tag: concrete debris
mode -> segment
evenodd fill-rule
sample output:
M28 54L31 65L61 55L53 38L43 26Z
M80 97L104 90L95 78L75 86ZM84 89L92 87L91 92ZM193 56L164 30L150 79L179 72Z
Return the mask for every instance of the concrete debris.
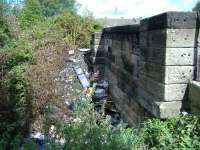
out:
M69 50L68 54L70 55L74 55L75 51L73 50Z
M107 94L105 89L99 88L97 88L94 92L94 94L92 98L94 102L95 100L95 102L98 101L99 101L109 96L107 95L109 94Z
M44 134L41 133L41 132L38 132L30 134L30 138L33 139L37 139L44 140L45 138Z
M78 50L81 52L87 52L92 50L89 48L83 48Z
M84 89L89 87L90 85L90 84L86 76L83 71L80 67L79 65L73 65L73 68L78 77L79 80L81 84Z
M108 89L108 85L109 86L107 81L103 80L103 81L96 82L93 84L93 88L102 88L106 90Z
M69 58L68 61L71 62L76 63L80 60L78 60L74 58Z

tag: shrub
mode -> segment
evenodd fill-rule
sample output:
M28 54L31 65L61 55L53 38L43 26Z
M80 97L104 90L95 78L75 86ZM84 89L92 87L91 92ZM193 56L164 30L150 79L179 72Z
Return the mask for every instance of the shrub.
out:
M55 20L56 27L60 29L64 34L63 36L64 36L66 43L67 43L74 47L74 46L81 47L89 47L90 41L91 33L101 28L101 25L91 17L82 17L74 13L68 12L66 12L61 15L58 16Z
M185 115L180 115L180 116L176 118L168 119L166 121L162 121L158 119L148 120L148 121L144 123L144 126L141 133L144 139L146 144L150 146L150 148L155 149L199 149L200 147L200 135L199 137L200 131L200 119L194 116L190 115L183 116Z
M57 137L63 138L65 139L65 143L63 146L64 149L79 150L83 149L92 150L103 150L101 149L108 150L112 149L121 150L132 150L141 148L145 148L143 145L142 139L138 134L137 130L130 128L124 128L124 124L121 124L117 127L112 126L109 117L102 116L101 114L95 112L90 98L88 98L81 94L80 98L75 103L75 110L74 115L75 119L72 121L68 123L60 123L62 124L57 131Z
M9 144L15 136L19 134L22 135L26 135L27 131L29 131L29 126L32 108L31 107L31 99L29 96L27 89L28 84L25 75L28 65L19 65L14 67L7 73L3 82L1 85L7 93L7 97L5 99L1 99L1 106L5 112L6 110L7 112L5 115L0 117L1 123L0 127L1 137L1 142L3 142L4 140L5 145Z
M0 51L0 59L1 57L0 63L4 72L4 74L13 67L24 63L32 63L34 60L33 51L32 47L27 40L21 39L17 40L13 40L12 42L8 42L10 43Z
M7 22L3 16L0 16L0 48L4 46L8 41L9 43L9 39L11 38L11 33L9 29L8 23Z
M26 28L31 26L39 21L41 21L43 18L41 6L38 0L25 0L23 8L20 12L18 17L21 24L22 29L23 28Z

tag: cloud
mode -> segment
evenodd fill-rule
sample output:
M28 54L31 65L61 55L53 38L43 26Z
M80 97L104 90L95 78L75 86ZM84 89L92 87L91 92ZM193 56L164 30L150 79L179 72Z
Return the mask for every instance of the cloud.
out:
M170 11L178 11L181 9L180 8L172 3L170 3L170 0L78 0L79 3L82 4L82 9L79 10L80 15L81 14L83 13L85 8L93 12L93 15L98 18L106 17L115 18L123 17L126 18L143 17L147 17L155 15L163 12ZM186 2L188 1L196 1L194 0L183 0L181 1L185 1L185 5L189 4Z
M199 0L169 0L172 4L176 5L179 9L187 11L193 10L192 9Z
M115 18L123 17L127 18L142 17L147 17L155 15L163 12L170 11L190 11L195 5L195 3L199 0L76 0L82 5L81 10L80 8L78 13L83 14L86 8L92 12L93 12L94 16L98 18L106 17Z

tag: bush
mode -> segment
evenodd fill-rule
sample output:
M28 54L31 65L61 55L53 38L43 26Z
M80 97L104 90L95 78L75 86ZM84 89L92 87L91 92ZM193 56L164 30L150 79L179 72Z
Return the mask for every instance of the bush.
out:
M75 119L68 123L59 123L62 124L58 126L56 136L66 140L63 146L62 145L63 149L78 150L86 149L89 150L108 150L112 149L121 150L133 150L141 148L145 148L143 144L142 138L138 135L138 131L134 129L130 128L123 128L126 127L122 124L118 125L120 126L115 127L111 125L110 118L95 112L90 98L86 97L81 93L79 100L76 100L74 106L75 109L74 116ZM53 146L57 144L53 141ZM54 141L57 139L52 139Z
M2 120L0 127L1 135L1 142L4 141L5 145L9 144L15 136L19 134L22 135L26 135L29 130L29 126L31 115L32 106L31 103L29 95L27 89L28 84L25 75L27 69L27 65L19 65L14 67L7 73L3 82L2 85L7 93L8 94L6 99L1 99L1 104L4 103L4 109L6 108L8 109L4 111L8 111L6 115L5 116L1 116L0 120Z
M91 17L82 17L74 13L68 12L66 12L61 15L58 16L55 20L56 27L61 30L64 34L63 36L64 36L66 43L71 44L71 46L84 47L89 47L90 41L91 36L92 32L96 31L101 29L101 25Z
M26 28L31 26L36 23L42 20L43 18L41 6L38 0L25 0L23 8L20 12L18 17L21 24L22 29L23 28Z
M14 40L8 43L6 47L3 48L0 52L0 64L2 67L4 74L15 66L20 65L24 63L33 63L34 61L33 51L32 47L27 40L23 39L18 39L20 40Z
M150 148L155 149L172 149L170 150L177 149L200 149L200 119L194 116L190 115L180 115L179 117L171 119L167 119L166 121L162 121L158 119L153 119L148 121L144 123L144 127L141 129L141 133L143 137L145 142Z
M0 48L2 48L8 41L9 43L9 39L11 38L11 33L9 29L8 23L7 22L3 16L0 16Z

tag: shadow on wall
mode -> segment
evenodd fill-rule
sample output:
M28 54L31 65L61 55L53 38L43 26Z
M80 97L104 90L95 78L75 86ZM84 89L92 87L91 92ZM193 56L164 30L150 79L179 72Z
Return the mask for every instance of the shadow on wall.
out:
M125 114L125 115L131 123L143 121L146 116L152 116L163 119L176 116L182 111L188 110L188 82L194 78L195 59L195 48L196 24L197 16L195 12L168 12L162 14L141 20L140 25L131 25L106 28L100 33L95 33L92 37L91 47L92 67L102 66L101 67L103 78L109 81L110 90L109 91L118 105L121 112Z

